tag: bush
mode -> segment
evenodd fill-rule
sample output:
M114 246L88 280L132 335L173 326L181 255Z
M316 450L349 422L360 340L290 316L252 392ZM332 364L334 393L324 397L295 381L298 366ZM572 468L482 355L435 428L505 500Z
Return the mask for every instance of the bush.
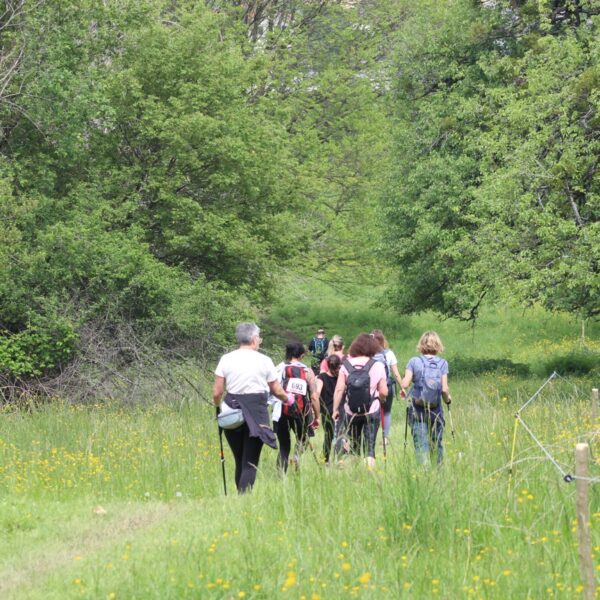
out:
M581 348L576 349L564 354L554 356L544 363L544 371L548 375L555 371L559 374L564 375L570 374L575 375L586 375L595 372L600 373L600 352L589 349Z
M530 374L530 369L529 365L521 363L517 363L505 358L479 358L460 356L456 356L449 359L452 375L457 375L461 376L468 375L478 375L491 372L498 372L520 376L526 376Z

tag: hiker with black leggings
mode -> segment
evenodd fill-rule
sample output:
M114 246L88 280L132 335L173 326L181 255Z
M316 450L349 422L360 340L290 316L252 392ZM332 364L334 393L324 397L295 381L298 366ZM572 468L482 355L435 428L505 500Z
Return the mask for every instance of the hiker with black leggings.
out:
M293 430L296 440L296 444L293 461L298 466L303 450L309 443L309 436L314 436L314 429L319 426L319 405L315 376L311 368L301 362L307 352L303 344L295 342L286 345L286 354L285 361L277 367L280 374L282 387L287 395L287 402L275 404L273 408L273 425L279 444L278 468L286 472L289 464L291 447L291 433Z
M280 384L277 372L271 359L258 351L261 342L260 331L255 323L240 323L236 329L236 338L239 345L238 349L222 356L215 370L215 377L213 389L213 401L216 406L222 406L222 395L226 392L224 401L227 406L234 409L241 408L245 422L236 429L223 430L235 460L235 481L238 492L242 493L252 488L255 481L260 455L264 443L275 449L277 448L274 433L271 429L267 407L268 391L282 401L287 401L287 396Z
M343 361L334 393L333 420L339 420L342 403L344 399L343 408L348 425L348 433L350 438L353 454L360 454L361 450L366 450L367 456L366 460L368 468L373 468L375 464L375 443L380 421L380 402L384 402L388 392L385 369L383 364L374 360L374 356L379 350L379 344L370 334L362 333L356 337L350 346L347 359Z
M317 390L320 400L321 417L324 433L323 453L326 462L329 462L334 433L334 422L332 417L333 409L333 397L341 365L341 358L336 354L330 354L325 361L325 371L322 371L317 377Z

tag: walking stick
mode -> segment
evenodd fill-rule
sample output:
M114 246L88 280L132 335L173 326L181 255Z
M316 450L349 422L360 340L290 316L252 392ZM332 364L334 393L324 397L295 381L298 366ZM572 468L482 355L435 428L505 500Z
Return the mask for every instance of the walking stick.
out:
M449 418L450 421L451 433L453 440L454 442L455 440L455 435L453 422L452 415L450 407L450 404L447 405Z
M409 414L409 406L407 402L406 411L405 427L404 436L404 446L403 451L404 455L406 453L407 441L408 426Z
M227 496L226 476L225 467L225 461L223 444L222 439L222 428L218 426L219 432L220 454L220 458L222 469L223 483L224 491L224 495ZM216 407L216 416L218 417L220 411L219 407Z
M387 458L387 448L386 439L384 431L384 411L383 402L382 404L380 400L380 414L381 420L382 436L383 450L384 460L388 459Z

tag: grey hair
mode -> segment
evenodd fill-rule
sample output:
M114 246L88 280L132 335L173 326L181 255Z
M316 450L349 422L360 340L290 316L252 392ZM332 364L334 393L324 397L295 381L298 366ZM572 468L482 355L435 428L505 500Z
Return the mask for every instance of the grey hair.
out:
M242 322L237 325L235 334L237 341L240 345L243 344L252 344L252 338L256 336L260 336L260 330L256 323L252 322Z

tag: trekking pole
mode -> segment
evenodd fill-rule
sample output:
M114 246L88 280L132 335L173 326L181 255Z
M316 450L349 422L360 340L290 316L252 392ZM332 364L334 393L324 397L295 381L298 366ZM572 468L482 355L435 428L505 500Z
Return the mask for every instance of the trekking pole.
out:
M383 450L384 460L388 459L387 458L387 450L386 437L384 431L384 408L382 403L380 401L380 414L381 420L382 436Z
M405 427L404 436L404 444L403 451L404 455L406 453L407 441L408 428L409 412L409 406L407 402L406 411Z
M222 469L223 483L224 491L224 495L227 496L226 477L225 464L224 449L222 439L222 429L218 426L219 431L220 453L220 458ZM218 417L220 409L216 406L216 416Z
M453 439L454 442L455 440L455 435L453 421L451 409L449 403L447 406L451 430L451 434Z

